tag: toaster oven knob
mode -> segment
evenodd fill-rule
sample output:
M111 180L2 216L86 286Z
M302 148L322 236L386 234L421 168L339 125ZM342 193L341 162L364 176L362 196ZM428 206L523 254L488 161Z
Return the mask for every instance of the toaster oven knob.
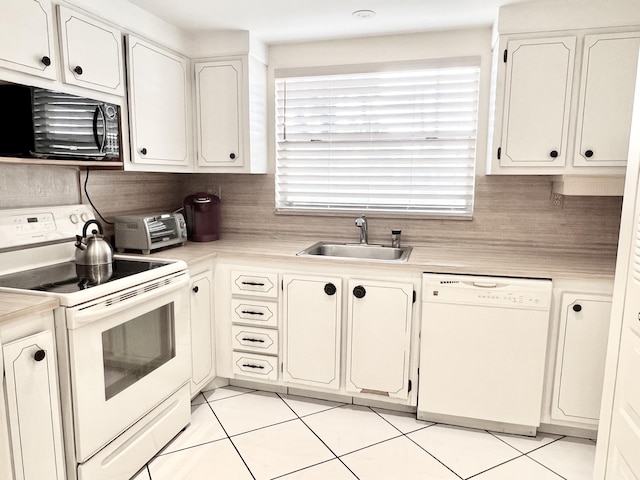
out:
M83 70L81 66L77 66L74 68L74 72L79 75L81 75L83 74Z
M51 65L51 61L50 57L46 56L43 56L41 60L42 64L46 67L50 66Z

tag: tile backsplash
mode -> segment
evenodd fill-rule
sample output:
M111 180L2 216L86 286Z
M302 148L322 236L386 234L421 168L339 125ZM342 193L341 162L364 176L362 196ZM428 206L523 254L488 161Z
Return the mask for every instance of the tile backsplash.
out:
M528 246L542 250L612 255L616 252L622 201L621 197L565 197L562 206L554 205L551 196L551 182L549 176L481 176L476 178L476 194L473 221L433 219L385 218L368 213L371 242L387 243L390 230L400 228L404 243L418 245L468 245L476 247ZM353 224L353 215L317 216L279 215L274 212L274 175L194 174L145 173L101 170L90 170L87 191L96 208L108 220L119 214L175 210L181 208L185 196L201 191L222 195L222 235L228 234L314 240L356 240L358 231ZM56 204L88 203L82 188L86 178L86 169L56 167L0 165L0 209ZM106 225L107 234L113 231Z

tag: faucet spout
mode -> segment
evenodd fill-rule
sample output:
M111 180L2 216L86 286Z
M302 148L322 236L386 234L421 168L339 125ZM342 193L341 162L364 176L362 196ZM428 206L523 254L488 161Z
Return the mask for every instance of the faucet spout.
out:
M355 224L360 230L360 244L368 245L368 236L367 221L365 215L363 215L355 219Z

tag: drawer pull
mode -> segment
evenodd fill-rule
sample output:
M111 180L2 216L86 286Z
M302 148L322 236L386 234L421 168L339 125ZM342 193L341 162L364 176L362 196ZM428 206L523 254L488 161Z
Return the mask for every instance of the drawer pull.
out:
M248 338L242 338L243 341L252 342L264 343L264 340L260 339Z
M265 314L263 312L259 312L253 311L244 310L240 312L244 314L256 315L260 315L261 316Z
M265 367L260 365L250 364L243 364L242 366L244 367L256 369L264 369Z
M251 282L243 281L242 283L243 285L256 286L263 286L266 284L257 282Z

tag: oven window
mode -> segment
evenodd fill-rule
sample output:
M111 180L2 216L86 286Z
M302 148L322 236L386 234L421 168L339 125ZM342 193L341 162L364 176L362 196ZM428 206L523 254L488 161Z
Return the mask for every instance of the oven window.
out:
M174 307L172 303L146 313L102 333L102 344L104 364L105 392L105 400L108 400L138 381L175 357L175 342Z

